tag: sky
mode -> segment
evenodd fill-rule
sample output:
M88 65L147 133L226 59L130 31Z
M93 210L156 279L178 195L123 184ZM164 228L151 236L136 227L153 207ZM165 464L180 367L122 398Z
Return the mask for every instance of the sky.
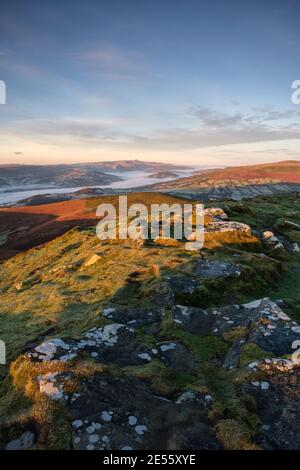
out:
M57 1L11 0L0 5L0 79L6 83L6 104L0 104L0 163L25 163L44 164L126 159L136 159L198 165L238 165L300 158L300 106L292 103L292 82L300 78L300 2L296 0L225 1L221 0L113 0Z

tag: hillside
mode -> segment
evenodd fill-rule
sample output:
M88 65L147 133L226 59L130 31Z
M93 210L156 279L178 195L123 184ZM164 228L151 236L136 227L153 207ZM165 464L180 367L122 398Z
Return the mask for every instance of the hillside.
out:
M77 226L96 225L99 220L96 216L96 209L99 204L106 203L110 203L117 205L119 196L108 196L94 197L90 199L82 199L65 201L47 204L24 207L0 208L0 259L16 254L20 251L42 244L64 233L68 230ZM159 203L164 202L171 204L178 201L178 198L157 193L147 193L146 197L143 193L136 192L128 195L128 204L143 202L149 203Z
M71 187L93 185L106 185L116 181L120 181L122 179L116 175L110 175L105 173L102 169L92 165L5 165L0 165L0 188L6 188L18 186L27 187L31 187L38 186L40 189L45 188Z
M167 171L187 168L170 164L151 162L145 162L137 160L126 160L124 161L115 161L88 163L68 164L46 165L0 165L0 188L8 188L18 186L27 187L52 188L90 186L104 186L114 182L122 180L122 172L127 171L144 171L148 172ZM115 174L108 174L111 170Z
M2 366L2 380L0 388L0 448L15 449L21 447L35 449L175 449L180 450L213 449L300 449L298 428L300 404L299 367L292 359L293 342L299 338L300 266L299 250L300 232L299 198L296 194L277 198L257 198L245 203L228 202L217 209L212 205L206 210L205 247L202 251L186 251L182 242L167 244L160 241L99 241L92 226L86 225L86 217L93 223L91 201L73 207L73 216L81 222L75 227L41 246L35 247L0 263L0 282L1 302L0 325L1 337L7 344L7 366ZM70 217L65 204L51 204L53 221ZM45 217L49 208L42 206L15 210L16 217L35 211L36 216ZM149 203L148 195L139 193L132 201ZM168 196L156 195L161 200L172 202ZM39 230L37 226L28 231L30 236Z
M150 187L154 189L196 189L212 187L225 187L258 185L262 185L280 183L300 183L300 161L284 161L276 163L255 165L248 166L230 167L220 169L210 170L206 170L192 176L162 183L157 183Z
M152 162L137 160L120 160L116 161L107 161L97 162L93 164L105 170L116 171L145 171L149 172L170 171L190 169L190 167L188 166L171 164L167 163L156 162Z

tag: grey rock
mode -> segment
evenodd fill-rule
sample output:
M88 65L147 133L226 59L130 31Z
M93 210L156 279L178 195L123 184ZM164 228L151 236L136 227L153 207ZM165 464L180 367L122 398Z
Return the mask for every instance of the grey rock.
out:
M81 335L81 338L77 340L66 340L54 339L41 344L32 351L28 353L28 357L33 361L47 361L56 360L64 362L74 359L83 351L86 351L99 362L108 363L113 362L121 366L128 365L141 364L147 362L150 356L150 361L153 354L150 349L135 338L134 330L122 324L113 323L100 328L94 328Z
M298 431L300 428L300 369L296 368L286 373L279 373L275 374L270 372L266 379L262 382L258 383L253 383L246 386L244 391L254 397L256 401L256 410L261 422L260 434L258 438L258 444L264 448L270 450L300 450L300 435Z
M128 446L134 449L186 449L190 448L201 449L213 449L219 447L212 429L207 423L207 413L211 405L201 394L195 393L187 400L175 401L156 396L144 382L134 378L114 378L109 376L97 375L87 380L83 385L81 396L75 403L70 405L70 411L74 420L84 422L83 426L73 428L73 444L76 449L86 449L91 443L91 435L95 450L104 450L121 449ZM112 417L109 421L103 419L104 414Z
M35 438L34 434L30 431L26 431L18 438L11 441L6 445L5 449L8 450L25 450L29 448L34 444Z
M179 343L171 342L165 342L158 345L159 354L162 360L171 368L178 371L183 372L192 372L195 367L195 360L193 356L187 348L183 345Z
M190 332L199 334L206 335L210 333L215 320L214 316L208 312L202 309L194 307L189 307L180 305L176 305L172 310L173 319L177 325Z
M177 277L172 277L169 279L169 283L175 294L175 296L181 295L183 294L188 295L192 295L199 285L199 281L190 276L175 276Z
M242 273L240 267L232 263L220 261L210 260L198 260L195 271L195 275L208 278L215 278L233 276L238 276Z
M128 308L116 307L112 306L103 310L103 315L112 320L119 323L126 324L133 328L138 327L142 325L146 325L151 323L158 322L161 320L164 312L163 309L155 306L152 308L145 308L141 307L137 308Z
M239 364L241 347L243 343L242 341L236 341L228 352L225 358L223 365L224 368L230 370L234 368L237 368Z
M144 345L135 338L135 334L133 329L121 324L112 324L95 330L91 330L83 335L87 339L81 340L81 345L83 344L85 350L94 351L98 353L96 361L106 363L115 363L121 366L140 364L147 362L151 359L153 354L150 348ZM95 346L89 345L85 345L86 341L95 341Z
M257 309L256 322L254 323L249 336L249 341L255 343L264 350L271 352L276 355L290 354L294 352L293 346L293 342L300 339L300 327L298 330L298 325L285 314L278 305L265 298L261 303Z

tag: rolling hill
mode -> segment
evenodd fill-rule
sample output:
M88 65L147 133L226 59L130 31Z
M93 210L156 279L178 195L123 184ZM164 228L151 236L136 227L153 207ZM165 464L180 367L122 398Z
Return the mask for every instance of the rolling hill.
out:
M177 189L194 189L213 186L219 186L223 187L230 186L240 186L258 184L287 183L300 183L300 161L294 161L284 161L275 163L233 167L229 167L220 169L204 170L192 176L161 183L150 186L154 189L179 188Z
M8 165L0 165L0 188L23 187L55 188L67 187L94 186L104 186L123 179L122 172L135 171L143 171L151 173L161 171L168 171L188 168L170 164L151 162L145 162L137 160L126 160L122 161L110 161L73 164L41 165L18 165L14 164ZM113 171L113 174L108 173Z

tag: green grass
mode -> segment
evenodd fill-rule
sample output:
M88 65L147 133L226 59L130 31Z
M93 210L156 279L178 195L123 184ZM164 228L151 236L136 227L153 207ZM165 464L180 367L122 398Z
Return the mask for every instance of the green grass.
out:
M219 338L211 335L203 336L190 333L177 326L173 320L170 312L167 312L164 317L161 324L160 335L160 339L165 340L170 339L177 340L183 344L192 352L196 359L196 360L200 362L222 357L226 354L230 347L230 345Z
M1 366L0 407L0 445L9 438L14 438L23 429L34 426L40 436L35 448L70 448L70 419L63 406L40 397L35 393L34 378L39 371L37 367L30 368L20 354L51 337L76 337L89 328L106 324L108 320L102 316L102 309L112 302L129 307L150 306L153 293L165 278L174 275L193 275L196 260L201 256L211 259L231 261L240 264L242 275L233 279L199 280L199 287L192 296L177 296L176 302L203 307L244 302L267 296L285 301L284 311L294 319L300 322L300 255L275 252L264 246L243 245L204 249L199 253L187 252L177 247L157 246L150 242L140 247L131 242L99 242L93 228L76 228L40 247L34 248L0 264L0 336L7 344L8 366ZM246 329L236 328L228 332L221 338L211 335L203 336L187 332L174 323L171 312L167 312L158 329L139 328L136 333L137 339L150 347L161 341L173 340L184 344L197 360L194 374L176 372L157 359L146 365L125 367L110 365L105 372L117 376L133 376L148 382L156 393L170 398L187 389L212 394L213 405L209 418L225 448L250 448L259 424L252 398L241 393L241 389L250 377L243 367L252 362L269 356L253 343L242 346L239 370L227 371L222 368L222 361L234 341L248 333ZM287 219L300 224L299 198L294 195L263 197L237 203L229 200L222 205L229 213L231 219L250 224L253 229L260 231L269 229L293 242L300 240L299 232L286 227L282 222ZM70 365L78 374L80 369L87 374L102 373L90 359L82 357ZM102 258L89 268L83 266L96 253ZM90 200L90 209L94 210L98 201ZM17 283L22 283L21 288L16 288ZM11 364L11 375L7 376Z

